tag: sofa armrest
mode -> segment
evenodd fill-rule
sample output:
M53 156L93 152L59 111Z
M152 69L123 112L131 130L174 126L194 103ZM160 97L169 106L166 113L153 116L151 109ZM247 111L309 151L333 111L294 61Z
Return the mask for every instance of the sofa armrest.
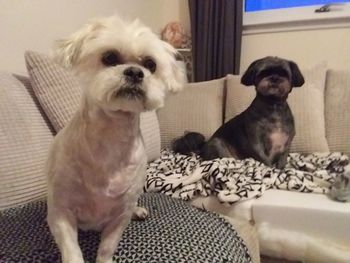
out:
M223 124L224 87L225 83L225 78L210 81L186 84L183 91L169 96L168 97L165 102L165 106L157 112L159 121L161 138L161 146L162 148L170 146L173 139L182 135L186 131L194 131L202 133L207 139L211 136L215 130Z

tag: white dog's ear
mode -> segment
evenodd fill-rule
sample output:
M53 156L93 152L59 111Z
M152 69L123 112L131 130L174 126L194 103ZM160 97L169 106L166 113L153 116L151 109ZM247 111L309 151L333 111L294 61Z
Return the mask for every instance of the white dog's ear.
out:
M81 54L81 50L83 50L83 46L86 41L89 38L93 37L93 32L98 30L101 26L101 24L95 21L88 24L78 31L72 34L66 38L56 41L55 45L52 50L51 53L52 58L59 64L65 67L69 68L75 65L79 60Z
M168 90L173 92L177 92L183 89L184 85L187 81L187 78L185 68L181 66L181 64L176 60L176 56L178 53L174 47L173 47L168 43L163 41L163 43L167 52L169 53L170 57L170 65L171 71L170 75L167 79L167 82Z

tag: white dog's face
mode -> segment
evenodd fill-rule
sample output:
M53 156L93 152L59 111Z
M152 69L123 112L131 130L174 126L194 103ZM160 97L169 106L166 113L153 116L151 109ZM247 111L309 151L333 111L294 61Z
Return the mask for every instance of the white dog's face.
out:
M116 17L109 17L93 21L66 39L59 41L53 55L57 62L66 67L72 68L77 75L82 79L86 88L84 92L89 102L99 106L108 111L115 111L119 110L137 112L150 110L162 107L166 91L177 91L181 89L185 80L185 74L175 61L176 50L169 44L161 40L148 28L144 26L137 20L129 24Z

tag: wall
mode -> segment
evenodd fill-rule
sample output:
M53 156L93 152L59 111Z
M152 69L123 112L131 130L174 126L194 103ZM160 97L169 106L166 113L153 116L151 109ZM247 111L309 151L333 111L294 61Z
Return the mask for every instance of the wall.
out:
M184 11L187 7L187 0L97 0L0 0L0 70L26 74L23 56L25 50L32 50L47 53L55 40L65 36L75 31L89 19L94 17L111 15L117 13L123 17L130 19L139 18L157 33L169 22L174 20L189 21L188 12ZM187 31L190 23L186 22L187 26Z
M331 28L327 29L319 29L290 32L283 32L256 34L244 35L242 39L241 68L241 72L246 69L253 60L269 55L279 56L291 59L298 63L302 67L311 67L321 61L327 61L328 67L332 68L345 69L350 70L350 28Z
M0 47L0 70L14 71L20 73L26 73L23 57L24 51L29 49L47 53L54 40L67 35L77 29L90 18L118 13L124 17L132 19L137 17L153 29L156 33L160 33L162 29L168 22L176 20L182 22L186 32L190 33L190 26L188 4L188 0L66 0L0 0L0 30L1 34ZM294 60L303 67L311 66L321 61L327 61L330 67L350 70L350 28L330 28L330 29L267 33L244 34L242 40L241 71L244 71L253 60L269 55L274 55L288 58Z

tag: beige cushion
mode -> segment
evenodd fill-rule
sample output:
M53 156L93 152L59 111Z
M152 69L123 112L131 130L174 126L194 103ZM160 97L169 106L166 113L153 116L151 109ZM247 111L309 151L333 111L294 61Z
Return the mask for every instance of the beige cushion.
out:
M161 143L162 147L168 147L174 138L181 136L186 131L194 131L202 133L207 138L209 138L217 128L221 126L223 122L223 102L224 78L220 79L204 82L186 84L183 91L169 96L165 102L165 106L158 111L158 116L161 134Z
M34 91L41 105L51 122L57 132L67 124L74 114L80 102L82 90L81 89L78 80L68 71L52 61L48 56L30 51L25 52L25 59L27 67L31 80ZM141 131L144 137L146 147L146 151L149 162L159 157L160 153L160 137L157 117L155 112L142 113L141 117Z
M140 125L142 135L144 140L148 161L153 161L158 158L160 157L160 151L161 147L160 134L158 120L157 115L155 111L149 111L151 112L146 112L141 114Z
M326 123L326 133L329 146L331 151L340 151L345 153L350 156L350 71L332 70L327 71L327 78L325 103L326 107L325 109Z
M21 81L13 75L5 73L0 73L0 183L0 210L41 198L46 195L46 178L43 172L49 146L53 138L53 133L50 129L38 107L37 101L34 101L34 95L31 91L29 82Z
M291 152L309 153L318 152L328 152L329 150L326 138L325 128L324 105L324 94L326 71L326 64L320 64L311 69L302 70L305 80L305 84L299 88L294 88L288 98L288 103L294 116L296 129L296 135L292 143ZM227 75L227 92L225 121L227 121L233 117L240 113L248 107L255 96L255 88L243 86L240 82L240 76Z

